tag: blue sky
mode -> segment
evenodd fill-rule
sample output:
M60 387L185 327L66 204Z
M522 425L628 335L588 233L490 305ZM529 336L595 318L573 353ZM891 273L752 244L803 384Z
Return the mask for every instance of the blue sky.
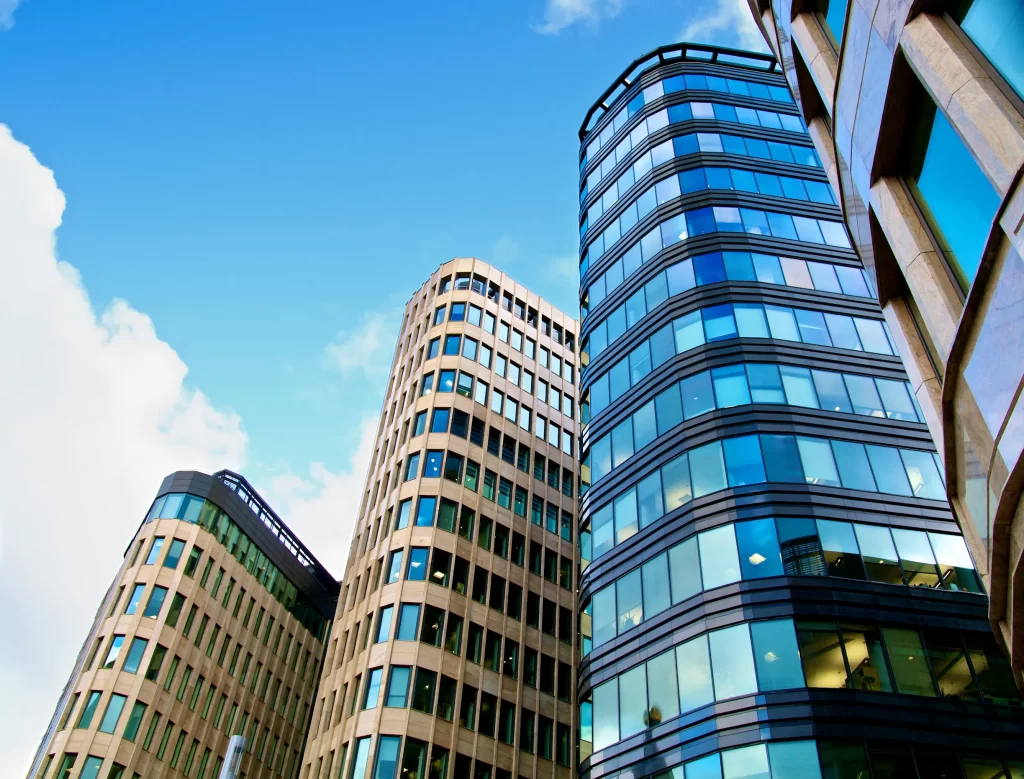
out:
M495 264L566 310L575 310L577 127L590 104L631 59L655 46L675 41L693 19L691 2L472 2L396 3L129 1L87 3L23 0L0 44L0 71L7 75L0 117L54 174L69 203L58 236L60 257L77 267L97 309L118 297L152 317L160 337L170 343L189 367L188 382L241 415L250 438L248 468L257 477L287 465L299 471L312 459L337 469L346 461L363 415L377 413L381 369L366 374L333 370L323 350L345 330L358 342L363 327L376 325L382 344L367 354L386 370L396 311L437 264L453 256L476 255ZM719 29L720 43L743 38Z
M27 766L99 603L162 477L177 469L241 469L334 574L341 576L403 303L438 264L455 256L476 255L496 265L567 311L576 309L578 127L589 105L632 59L658 45L686 38L742 46L760 42L743 0L544 0L367 4L217 0L111 0L99 3L45 0L0 0L0 456L0 591L23 595L0 600L0 686L20 705L0 713L0 766Z

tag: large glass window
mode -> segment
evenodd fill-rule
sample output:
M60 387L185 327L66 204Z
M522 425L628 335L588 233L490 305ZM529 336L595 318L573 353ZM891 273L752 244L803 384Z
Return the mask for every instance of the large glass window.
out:
M747 624L743 624L709 633L709 644L712 661L712 668L716 699L723 699L756 692L758 688L750 641L749 630Z
M372 779L395 779L398 766L399 751L402 739L398 736L383 736L379 737L377 752L374 764Z
M906 180L951 266L964 289L969 288L976 274L994 215L1000 204L1000 198L965 145L944 115L921 88L918 95L919 108L909 115L917 117L910 141ZM1016 12L1018 36L1020 31L1021 10L1018 2ZM1005 30L1007 19L1000 14L998 23L1000 30ZM1000 5L1000 11L1009 10L1005 5ZM1017 51L1014 62L1021 60ZM986 2L990 8L997 3Z
M1024 98L1024 66L1020 54L1024 47L1024 4L1019 0L961 0L953 16L982 53L1020 96Z
M826 0L822 13L827 31L828 31L838 52L843 40L843 34L849 1L847 0Z

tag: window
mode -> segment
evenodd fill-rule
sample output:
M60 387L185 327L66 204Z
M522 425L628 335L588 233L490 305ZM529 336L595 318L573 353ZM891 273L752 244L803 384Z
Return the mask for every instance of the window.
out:
M153 590L142 615L148 618L157 618L167 593L167 588L158 586L154 586Z
M126 701L126 696L118 694L112 694L108 702L107 707L99 726L99 732L108 733L114 733L115 730Z
M420 455L419 453L410 454L407 460L404 480L407 481L414 479L418 476Z
M383 671L380 667L369 671L364 691L361 709L371 709L376 708L380 695L380 690Z
M957 4L957 10L952 12L961 28L1018 95L1024 97L1024 69L1019 57L1019 48L1024 27L1024 10L1019 3L1008 3L995 0L966 0Z
M106 669L114 668L113 667L119 654L124 641L125 635L115 635L112 639L106 658L101 668Z
M165 540L163 536L158 536L153 538L147 557L144 564L147 565L154 565L158 557L164 541Z
M99 779L99 771L104 758L90 755L86 759L78 779Z
M390 633L392 617L394 609L393 605L389 605L381 608L378 615L377 626L374 643L382 643L388 640Z
M965 290L969 288L976 274L994 215L999 207L1001 199L943 113L935 105L922 87L917 87L917 111L911 109L909 115L917 118L908 137L906 181L918 204L930 225L950 266Z
M401 604L399 616L399 622L396 636L396 640L414 641L418 639L418 631L420 608L420 604Z
M399 549L391 552L389 558L387 577L385 581L386 584L397 582L400 578L403 554L403 550Z
M147 705L137 700L134 704L125 726L123 736L126 741L134 742L137 736L140 725L145 713Z
M433 700L437 677L437 673L420 668L416 668L416 672L411 705L412 709L430 714L433 713Z
M143 655L148 644L146 639L135 637L132 642L128 653L125 659L122 671L129 673L137 673Z
M406 573L406 579L412 581L422 581L426 579L429 548L423 547L412 547L410 551L409 561Z
M101 691L93 690L89 694L78 720L77 728L82 729L86 729L90 727L100 700L101 695Z
M131 615L136 613L140 601L145 589L145 585L140 583L135 584L125 607L125 614Z
M385 707L405 708L408 703L408 691L411 675L411 668L407 666L391 666L389 673L389 678L385 700Z

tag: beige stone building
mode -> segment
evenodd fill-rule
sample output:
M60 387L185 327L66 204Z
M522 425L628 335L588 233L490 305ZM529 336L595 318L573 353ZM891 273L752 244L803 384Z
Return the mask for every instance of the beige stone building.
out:
M28 775L34 779L156 779L164 777L216 779L232 734L247 738L238 776L254 779L296 775L339 586L243 478L226 470L213 475L182 471L167 477L144 519L101 606Z
M1018 684L1024 664L1024 523L1020 501L1024 464L1024 404L1020 399L1024 369L1024 184L1020 183L1024 160L1024 7L995 0L907 2L900 0L749 0L752 12L783 67L842 206L853 239L866 266L873 271L884 312L945 465L949 498L990 591L990 620L1010 652Z
M300 776L305 779L381 777L411 779L510 779L514 777L570 777L574 764L575 585L577 572L574 507L578 364L576 354L577 323L493 267L469 258L443 263L407 302L314 711Z

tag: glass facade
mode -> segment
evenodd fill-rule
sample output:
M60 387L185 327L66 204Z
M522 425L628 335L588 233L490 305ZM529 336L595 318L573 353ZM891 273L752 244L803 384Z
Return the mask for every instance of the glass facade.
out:
M663 47L622 80L617 95L592 109L581 135L580 192L581 343L579 537L581 561L579 640L583 657L578 681L580 776L693 778L1013 776L1024 719L1010 666L989 632L983 584L946 502L945 473L863 268L846 233L836 199L817 160L784 157L810 144L803 122L779 91L784 77L711 51L705 60L682 47ZM816 8L839 44L852 9L838 0ZM704 103L710 83L759 82L761 86ZM935 773L928 746L940 732L947 773ZM759 121L760 133L733 130L741 110ZM745 136L757 139L766 153L752 154ZM1006 726L982 735L990 716ZM826 731L850 740L819 738Z

